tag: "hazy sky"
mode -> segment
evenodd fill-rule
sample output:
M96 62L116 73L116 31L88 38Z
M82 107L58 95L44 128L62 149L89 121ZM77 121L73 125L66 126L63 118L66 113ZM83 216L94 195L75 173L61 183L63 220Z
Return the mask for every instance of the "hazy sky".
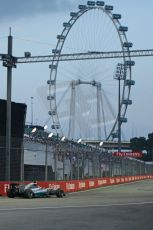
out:
M0 53L6 53L7 49L7 37L10 25L12 28L12 34L14 38L13 52L14 56L23 56L25 51L31 51L32 55L49 55L56 45L57 40L56 36L62 32L62 24L70 19L70 11L76 11L78 4L87 3L83 0L29 0L25 1L17 0L12 1L8 0L4 1L0 0ZM152 102L153 96L153 57L134 58L136 64L134 68L132 77L136 83L134 87L132 87L130 99L131 98L133 103L128 109L127 113L128 123L123 125L123 131L127 139L133 136L147 136L148 132L153 132L153 124L152 120L153 108ZM31 101L30 97L34 96L34 119L35 123L42 124L47 120L48 107L46 98L40 88L47 87L46 83L49 78L49 71L48 67L49 63L42 64L28 64L18 65L17 69L13 69L12 98L13 101L25 103L28 105L27 117L27 121L31 121ZM152 29L153 13L153 2L149 0L144 1L132 0L127 1L119 0L109 0L105 3L114 5L114 13L122 13L122 18L121 23L129 28L127 35L128 41L133 42L133 49L153 49L153 34ZM0 66L0 98L6 98L6 69ZM68 53L72 47L74 49L73 44L69 44L67 51Z

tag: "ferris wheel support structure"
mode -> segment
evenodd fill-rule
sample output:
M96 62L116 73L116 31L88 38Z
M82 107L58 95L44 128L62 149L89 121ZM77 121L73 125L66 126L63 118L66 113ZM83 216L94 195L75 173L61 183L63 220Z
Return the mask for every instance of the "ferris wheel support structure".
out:
M102 95L101 82L91 81L83 81L79 79L79 80L76 81L74 80L70 83L71 87L71 92L70 107L70 111L69 126L68 135L68 139L73 139L73 137L75 130L75 120L76 102L76 87L80 85L91 85L92 87L96 87L96 94L97 112L97 140L101 140L101 132L102 134L101 126L102 122L101 118L101 114L102 112L104 123L104 128L105 126L105 117L103 105L102 100ZM105 138L106 136L106 130L105 132Z

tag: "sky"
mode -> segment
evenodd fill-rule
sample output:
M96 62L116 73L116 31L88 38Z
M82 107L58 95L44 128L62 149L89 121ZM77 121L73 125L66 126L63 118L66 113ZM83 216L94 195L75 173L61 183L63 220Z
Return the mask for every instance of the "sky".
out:
M86 4L86 1L82 0L32 0L22 1L16 0L12 1L8 0L4 1L0 0L0 53L7 53L7 38L10 26L12 28L13 42L13 55L18 57L23 56L25 51L30 51L34 55L50 55L55 47L57 42L57 34L61 34L63 28L62 24L70 19L70 12L78 10L78 4ZM128 107L126 117L128 118L128 122L122 126L122 130L126 139L136 136L143 136L147 137L148 133L153 132L153 123L152 121L153 107L152 103L153 93L152 87L153 83L153 57L141 57L137 58L133 58L135 65L133 68L132 79L135 80L135 86L132 87L130 98L134 103ZM39 64L18 64L17 68L13 69L12 90L12 100L16 102L27 103L27 112L26 121L31 123L31 97L34 97L33 102L33 117L34 123L44 125L48 118L48 113L49 107L46 98L45 93L47 93L47 85L46 83L49 78L49 63ZM153 2L148 0L144 1L132 0L127 1L117 0L109 0L105 3L115 6L113 12L122 14L121 24L128 26L127 39L133 43L133 49L153 49L152 43L153 39L152 20L153 22ZM0 65L0 99L6 99L6 69ZM69 53L73 50L77 50L76 44L71 42L71 40L67 40L65 52ZM97 21L96 26L101 29L101 22Z

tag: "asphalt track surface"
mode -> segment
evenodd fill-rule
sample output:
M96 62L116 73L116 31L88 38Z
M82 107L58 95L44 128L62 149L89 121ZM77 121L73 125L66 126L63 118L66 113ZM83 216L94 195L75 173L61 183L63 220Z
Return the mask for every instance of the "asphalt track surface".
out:
M57 197L31 199L15 198L13 199L1 197L0 200L0 230L67 230L153 230L153 180L146 180L128 184L99 188L88 191L69 194L63 198L55 198Z

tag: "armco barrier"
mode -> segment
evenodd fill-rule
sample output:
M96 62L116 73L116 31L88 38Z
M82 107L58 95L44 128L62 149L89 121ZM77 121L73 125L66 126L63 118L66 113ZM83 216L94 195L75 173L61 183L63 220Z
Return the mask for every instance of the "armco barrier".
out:
M82 180L61 181L56 181L58 182L53 181L45 182L38 182L38 185L42 186L42 187L59 188L63 189L66 193L74 192L91 189L106 186L108 186L120 184L132 182L142 180L149 179L153 179L153 175L142 175L140 176L126 176L107 178L98 178ZM4 182L0 182L0 195L2 196L6 196L6 192L9 187L10 183L13 183L11 182L7 182L2 181ZM26 183L30 183L28 182L23 182Z

